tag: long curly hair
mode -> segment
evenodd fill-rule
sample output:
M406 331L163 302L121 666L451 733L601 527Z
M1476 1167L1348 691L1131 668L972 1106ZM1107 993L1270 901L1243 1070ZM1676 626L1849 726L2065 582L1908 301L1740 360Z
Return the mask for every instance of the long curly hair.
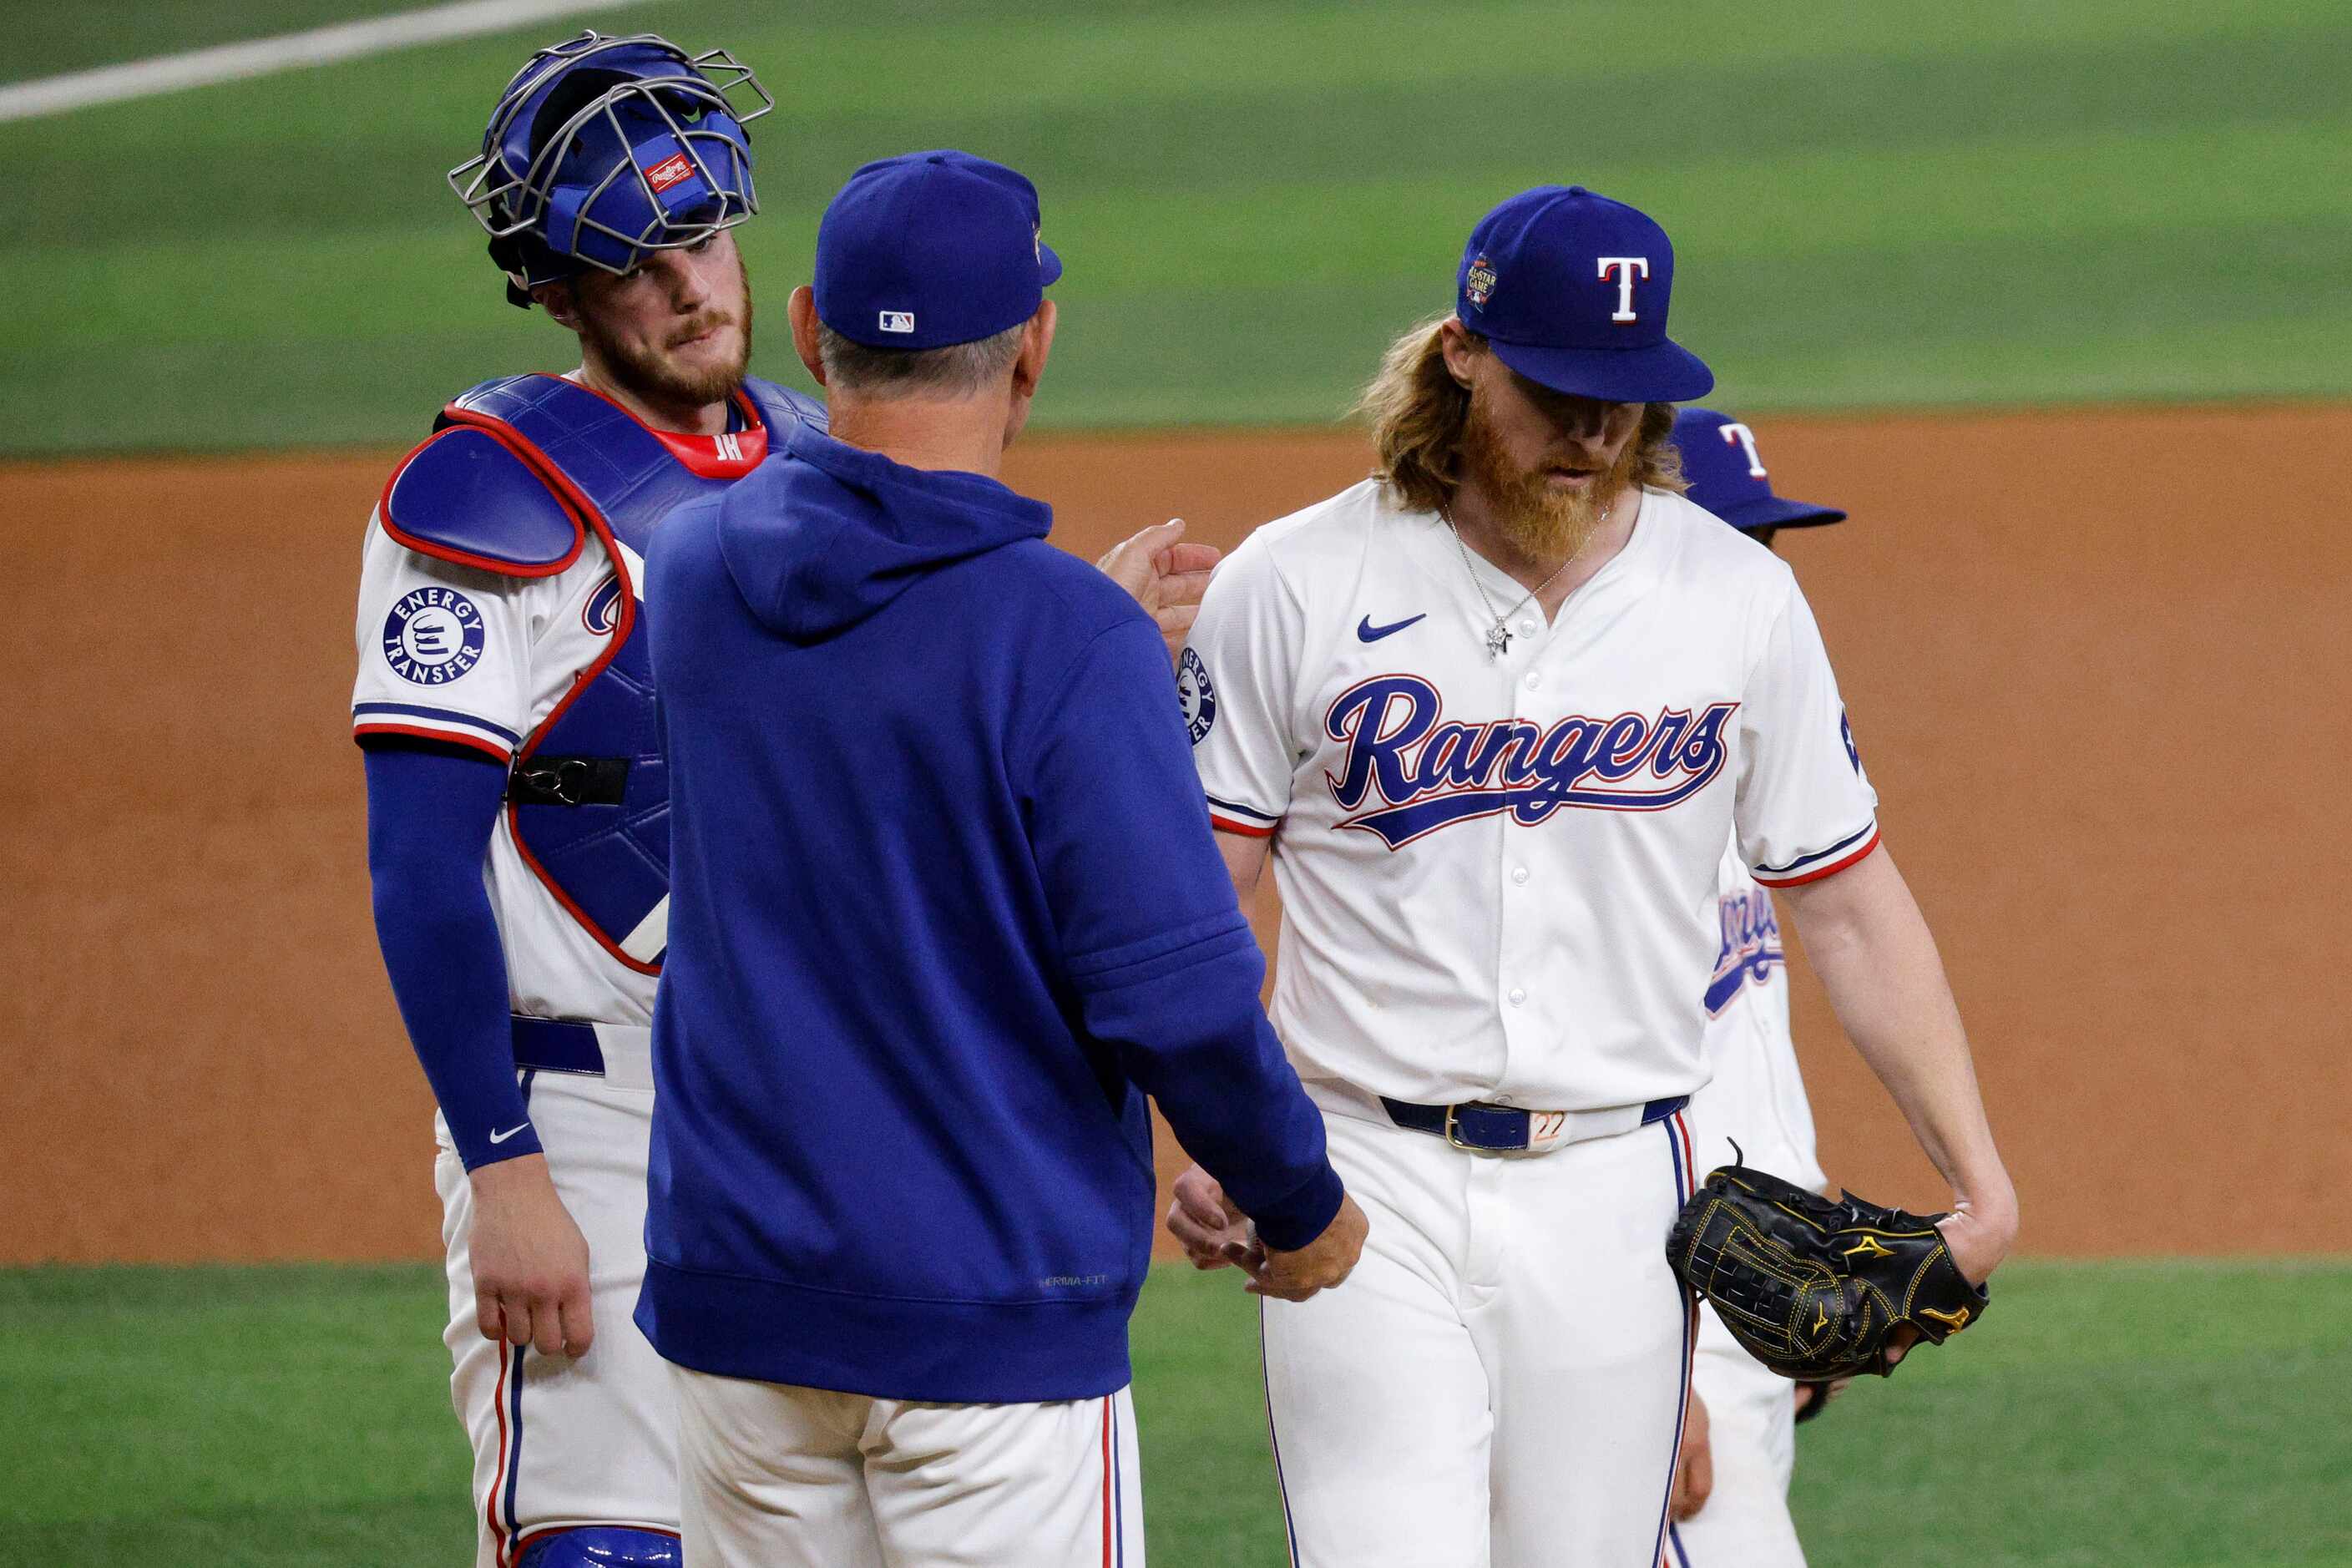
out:
M1378 462L1375 473L1410 510L1442 512L1449 509L1459 483L1463 431L1471 407L1471 392L1454 381L1443 358L1442 331L1451 314L1421 321L1394 340L1385 353L1380 369L1358 400L1354 412L1370 424ZM1678 451L1670 438L1675 410L1670 403L1645 404L1638 434L1633 479L1641 486L1680 493L1686 489ZM1485 336L1465 331L1475 352L1488 351Z

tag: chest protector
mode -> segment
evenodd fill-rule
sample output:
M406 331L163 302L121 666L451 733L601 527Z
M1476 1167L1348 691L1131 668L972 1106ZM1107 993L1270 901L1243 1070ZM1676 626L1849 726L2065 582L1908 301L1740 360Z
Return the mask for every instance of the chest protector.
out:
M556 558L544 500L551 495L576 529L572 555L586 533L601 541L616 575L592 595L582 613L589 629L606 634L602 651L578 672L569 691L516 750L508 791L509 826L526 862L566 910L622 963L642 973L656 973L666 943L668 890L668 782L658 742L638 571L654 527L673 507L724 489L759 464L772 439L800 420L824 426L823 405L768 382L746 381L740 396L755 421L725 437L666 437L598 394L559 377L533 374L487 381L455 399L438 417L434 442L494 439L493 468L517 458L545 494L527 496L516 482L488 487L515 499L488 510L516 519L538 547L506 563L509 571L542 575ZM480 536L505 534L497 519L477 511L468 522L471 563L497 568L501 552L479 549Z

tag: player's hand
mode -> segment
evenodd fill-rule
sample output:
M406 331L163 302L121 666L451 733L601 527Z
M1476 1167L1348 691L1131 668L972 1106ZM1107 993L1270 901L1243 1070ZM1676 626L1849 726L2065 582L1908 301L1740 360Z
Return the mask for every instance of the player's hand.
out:
M1351 1196L1344 1196L1339 1210L1324 1232L1304 1248L1288 1252L1267 1247L1264 1263L1244 1289L1252 1293L1293 1301L1304 1301L1320 1290L1339 1286L1349 1276L1359 1259L1369 1230L1369 1222Z
M1957 1201L1953 1211L1937 1225L1948 1243L1953 1263L1971 1285L1983 1286L2014 1245L2018 1228L2017 1210L2013 1194L2001 1200L1979 1204L1965 1197Z
M478 1326L485 1339L534 1346L542 1355L576 1357L587 1352L593 1339L588 1246L555 1190L543 1154L535 1153L480 1167L470 1175L475 1201L468 1250L477 1295Z
M1712 1492L1714 1481L1709 1432L1709 1414L1696 1388L1691 1392L1670 1497L1670 1515L1675 1522L1686 1521L1700 1512Z
M2018 1225L2014 1194L2005 1194L2001 1200L1979 1205L1966 1198L1956 1201L1953 1211L1938 1223L1956 1267L1969 1284L1983 1286L2014 1244ZM1919 1338L1917 1331L1906 1325L1897 1329L1888 1341L1886 1361L1890 1367L1899 1363Z
M1218 1182L1196 1165L1181 1173L1174 1184L1174 1196L1165 1221L1168 1231L1181 1246L1195 1269L1207 1270L1231 1266L1242 1268L1255 1278L1264 1268L1267 1251L1256 1237L1255 1225L1228 1200Z
M1801 1423L1819 1415L1830 1402L1846 1390L1854 1380L1849 1377L1837 1379L1828 1383L1800 1382L1794 1385L1794 1418Z
M1207 544L1183 542L1185 522L1180 518L1143 530L1115 547L1097 563L1098 568L1129 593L1157 622L1172 660L1180 654L1196 617L1211 575L1220 558L1220 552Z

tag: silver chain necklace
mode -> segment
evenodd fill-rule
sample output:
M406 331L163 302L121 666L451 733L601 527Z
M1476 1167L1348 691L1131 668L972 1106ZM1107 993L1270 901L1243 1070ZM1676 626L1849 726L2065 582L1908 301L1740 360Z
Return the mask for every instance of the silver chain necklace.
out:
M1493 621L1484 638L1491 658L1498 659L1507 653L1511 639L1507 625L1508 618L1550 585L1576 562L1591 541L1607 524L1613 510L1613 501L1610 508L1604 508L1590 531L1562 565L1505 612L1497 612L1478 576L1449 510L1440 512L1454 539L1467 574Z

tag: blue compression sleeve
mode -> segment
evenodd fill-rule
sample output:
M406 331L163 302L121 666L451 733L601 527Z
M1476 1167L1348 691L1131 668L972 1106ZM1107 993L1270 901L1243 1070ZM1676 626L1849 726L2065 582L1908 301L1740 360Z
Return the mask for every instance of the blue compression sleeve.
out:
M418 746L377 744L364 752L369 806L369 855L374 917L384 963L411 1041L467 1169L541 1151L513 1069L508 979L500 937L483 881L483 862L505 790L506 769L486 757Z

